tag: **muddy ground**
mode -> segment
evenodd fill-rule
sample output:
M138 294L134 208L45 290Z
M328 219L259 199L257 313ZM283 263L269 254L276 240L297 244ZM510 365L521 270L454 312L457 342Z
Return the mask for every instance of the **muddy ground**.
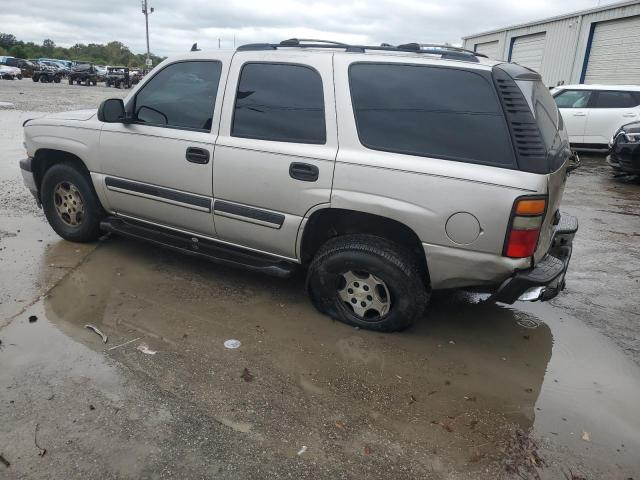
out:
M640 273L640 184L636 181L614 177L601 156L583 156L584 166L570 177L563 208L581 221L565 293L550 303L518 303L512 307L480 304L481 298L461 292L437 293L424 319L406 333L384 335L350 328L316 313L303 293L302 276L280 280L202 262L127 239L108 236L93 245L65 243L52 232L21 181L17 163L23 154L21 123L34 113L94 105L115 93L112 89L22 82L0 81L0 102L11 102L15 108L0 107L0 440L0 478L17 479L303 478L460 479L528 478L562 479L571 473L590 479L640 479L640 303L637 296ZM106 344L84 325L93 324L109 336ZM228 349L222 344L230 338L241 341L240 349Z

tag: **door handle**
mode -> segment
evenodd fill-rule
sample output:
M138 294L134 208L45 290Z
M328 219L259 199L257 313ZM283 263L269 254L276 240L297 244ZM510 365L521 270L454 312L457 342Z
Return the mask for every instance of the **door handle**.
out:
M201 164L208 164L210 157L209 151L205 149L194 147L188 147L186 151L186 160L192 163Z
M582 112L577 112L572 115L578 117L586 116L586 113Z
M289 170L289 174L291 178L298 180L309 182L314 182L318 180L319 174L319 170L317 166L304 163L294 162L290 164Z
M636 117L636 114L634 113L627 113L623 114L623 117Z

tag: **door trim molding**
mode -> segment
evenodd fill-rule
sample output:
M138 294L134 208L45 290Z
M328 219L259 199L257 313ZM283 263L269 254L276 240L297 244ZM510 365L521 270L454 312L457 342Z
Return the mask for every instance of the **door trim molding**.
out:
M107 189L113 191L136 196L196 210L209 213L212 211L211 204L213 200L209 197L201 196L154 185L148 184L107 176L104 180Z
M256 224L267 227L277 229L281 228L286 218L284 214L277 213L269 211L216 199L213 206L214 214L225 217Z

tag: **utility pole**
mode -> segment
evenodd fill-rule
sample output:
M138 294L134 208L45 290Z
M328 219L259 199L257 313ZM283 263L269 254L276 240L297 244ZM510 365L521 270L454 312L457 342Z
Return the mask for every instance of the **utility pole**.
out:
M148 7L148 0L141 0L142 8L142 12L145 16L146 36L147 55L145 63L147 68L152 68L152 62L150 57L149 34L149 29L148 16L155 11L153 7Z

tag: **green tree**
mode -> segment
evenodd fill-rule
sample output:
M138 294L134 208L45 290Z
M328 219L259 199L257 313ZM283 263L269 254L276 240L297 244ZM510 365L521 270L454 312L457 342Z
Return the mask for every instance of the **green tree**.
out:
M16 37L12 34L2 33L0 33L0 47L7 49L7 50L13 46L17 43Z
M43 48L45 52L49 55L53 54L53 51L55 47L55 43L53 40L49 39L45 39L43 42Z

